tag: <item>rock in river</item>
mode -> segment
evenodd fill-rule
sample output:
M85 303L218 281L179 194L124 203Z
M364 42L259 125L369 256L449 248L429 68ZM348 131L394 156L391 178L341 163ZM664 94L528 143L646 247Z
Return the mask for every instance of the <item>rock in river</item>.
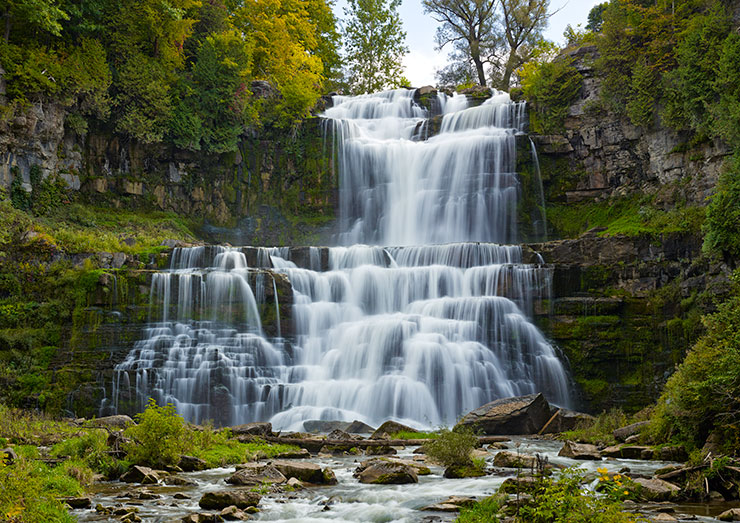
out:
M579 444L572 441L566 441L558 454L558 456L579 460L601 460L601 455L596 446L589 444Z
M262 497L258 494L244 489L233 489L231 490L224 490L207 492L202 497L199 502L200 507L207 510L220 510L232 505L240 509L246 508L252 506L256 506Z
M542 394L538 393L524 396L499 399L481 406L465 415L458 424L458 426L469 427L477 431L481 431L486 435L535 434L540 430L551 417L550 406Z

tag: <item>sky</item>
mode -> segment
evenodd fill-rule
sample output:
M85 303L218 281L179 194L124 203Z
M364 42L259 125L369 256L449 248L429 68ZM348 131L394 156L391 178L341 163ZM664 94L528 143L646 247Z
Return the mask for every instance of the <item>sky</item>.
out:
M406 77L410 80L412 86L435 85L435 71L445 66L447 62L447 49L440 52L434 50L434 37L438 23L428 15L424 14L421 0L404 0L399 10L407 37L406 42L410 50L404 61ZM564 42L563 33L568 23L574 27L578 24L585 26L587 22L587 17L591 7L605 0L550 0L550 12L560 10L549 19L549 25L544 34L546 38L560 44ZM337 0L334 9L336 16L340 19L344 18L344 9L347 0Z

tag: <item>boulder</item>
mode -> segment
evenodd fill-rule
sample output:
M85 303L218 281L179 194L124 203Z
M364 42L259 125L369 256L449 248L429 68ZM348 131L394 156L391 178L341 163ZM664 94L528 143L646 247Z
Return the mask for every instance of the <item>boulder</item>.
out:
M644 446L626 445L621 447L621 457L625 459L652 459L652 448Z
M680 491L679 487L673 484L663 480L655 478L650 479L644 478L636 478L632 481L640 486L639 491L640 496L648 501L668 501L677 496Z
M558 433L573 430L580 426L584 426L588 424L592 424L596 419L591 415L575 411L561 408L556 411L552 418L548 421L546 426L542 430L542 434Z
M232 505L225 508L221 511L219 515L225 520L246 520L250 519L249 515L235 506Z
M370 446L366 447L365 451L366 455L393 455L397 454L397 450L391 446L383 445L378 445L374 446Z
M379 428L374 431L370 437L370 439L377 439L381 437L387 436L391 436L399 432L415 432L417 430L410 427L394 421L389 420L383 423Z
M175 475L169 475L164 478L163 481L164 484L174 486L181 486L191 487L199 485L195 481Z
M207 464L205 460L192 456L182 455L178 463L178 467L183 470L181 471L188 472L201 471L207 469Z
M466 414L457 426L468 427L476 431L481 431L486 435L523 434L536 434L551 417L549 404L541 393L524 396L500 399L486 404Z
M685 448L680 445L675 446L668 446L657 449L654 453L654 458L663 461L669 461L684 462L688 460L688 455Z
M197 513L193 514L190 514L186 516L179 520L183 523L207 523L222 522L225 520L218 514L214 514Z
M307 449L301 448L297 448L299 449L279 453L274 457L277 459L301 459L308 458L312 455Z
M671 522L677 522L678 520L673 516L667 513L660 513L654 517L653 520L655 522L662 522L666 523Z
M255 506L260 502L261 497L259 494L243 489L232 489L230 490L223 490L207 492L203 495L199 502L200 507L207 510L220 510L233 505L240 509Z
M381 462L402 464L411 467L418 476L427 475L431 474L431 471L428 466L423 463L411 460L406 460L394 458L382 457L376 457L361 462L354 472L354 476L358 478L358 474L371 465Z
M456 479L472 477L478 477L486 475L486 471L478 468L472 465L451 465L444 470L443 477L450 479Z
M414 469L407 464L391 460L375 460L370 463L359 472L355 472L355 476L359 479L360 483L371 484L399 484L418 483L418 477Z
M733 508L723 512L716 517L720 521L740 521L740 508Z
M358 420L355 420L349 424L344 430L348 433L353 434L368 434L373 433L375 429L368 425Z
M264 463L250 463L240 467L234 474L225 480L229 484L244 486L255 486L265 484L278 484L285 483L287 479L277 468L270 464Z
M258 436L265 436L272 435L272 425L268 422L254 422L230 427L231 433L236 436L243 436L247 435Z
M343 430L339 429L335 429L327 434L327 440L354 440L355 438L351 435Z
M112 428L123 429L129 426L136 424L132 418L126 415L113 415L94 419L90 421L90 425L94 426Z
M427 511L454 512L460 511L461 508L466 507L472 507L476 502L476 498L463 496L452 496L447 499L439 503L424 507L420 510Z
M595 445L585 444L580 444L570 441L566 441L557 456L580 460L601 460L601 455Z
M535 477L527 475L523 476L507 478L502 484L499 489L500 493L510 494L525 493L533 493L536 489L538 481Z
M65 503L73 509L84 509L91 508L92 504L91 498L87 497L66 497L59 500L64 503Z
M319 465L313 463L301 462L295 462L276 460L271 464L287 478L295 478L305 483L332 485L338 483L332 469L326 468L322 470Z
M288 480L287 485L295 490L299 490L303 488L304 486L302 482L296 478L294 477L293 477Z
M133 466L125 473L120 478L121 481L129 483L154 484L158 483L160 479L156 472L151 468L140 466Z
M637 434L641 431L643 427L645 427L650 423L647 421L643 421L635 423L613 430L613 437L618 441L624 442L628 437Z
M344 421L316 420L308 420L303 423L304 430L310 433L328 433L334 430L346 430L350 423Z
M537 460L535 456L524 454L518 454L514 452L504 451L500 451L494 456L493 463L494 467L509 468L521 468L530 469L536 467Z

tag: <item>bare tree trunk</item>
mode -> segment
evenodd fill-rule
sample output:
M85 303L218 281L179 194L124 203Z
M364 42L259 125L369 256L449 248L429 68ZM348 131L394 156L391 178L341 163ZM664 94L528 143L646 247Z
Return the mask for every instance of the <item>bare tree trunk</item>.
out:
M508 91L510 84L512 75L516 66L516 57L517 59L516 50L518 49L512 48L509 54L509 57L507 61L501 83L501 89Z
M482 62L480 58L480 50L478 41L472 41L470 47L471 57L475 65L476 70L478 77L479 84L482 86L487 86L486 82L485 73Z
M5 24L4 39L6 44L9 43L9 39L11 26L11 16L9 8L4 17L5 19Z

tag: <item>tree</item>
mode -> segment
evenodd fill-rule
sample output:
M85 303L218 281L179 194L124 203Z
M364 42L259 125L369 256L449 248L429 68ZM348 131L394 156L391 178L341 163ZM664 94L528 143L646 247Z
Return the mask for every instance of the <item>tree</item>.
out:
M377 91L386 88L399 86L407 82L403 77L402 58L409 51L404 42L406 34L402 29L401 21L397 10L402 0L349 0L349 5L344 14L348 17L344 31L346 70L347 82L353 92L364 93Z
M62 30L62 21L69 19L69 15L56 5L56 2L48 0L0 0L0 10L3 14L4 22L4 39L7 44L10 39L11 27L14 21L18 21L29 25L35 29L40 29L58 37Z
M501 22L506 49L507 58L501 74L500 87L508 90L511 81L511 77L515 70L528 61L535 46L542 37L542 32L546 27L549 17L548 12L549 0L501 0L502 12Z
M486 86L486 77L484 66L494 49L499 45L494 32L495 14L495 8L498 0L423 0L425 13L430 13L434 19L442 24L437 30L435 40L439 51L450 43L457 54L451 69L446 69L447 73L458 74L467 72L464 63L468 59L472 62L480 85Z
M604 2L596 5L590 11L588 15L588 22L585 29L594 32L599 32L603 24L603 15L609 4L608 2Z

